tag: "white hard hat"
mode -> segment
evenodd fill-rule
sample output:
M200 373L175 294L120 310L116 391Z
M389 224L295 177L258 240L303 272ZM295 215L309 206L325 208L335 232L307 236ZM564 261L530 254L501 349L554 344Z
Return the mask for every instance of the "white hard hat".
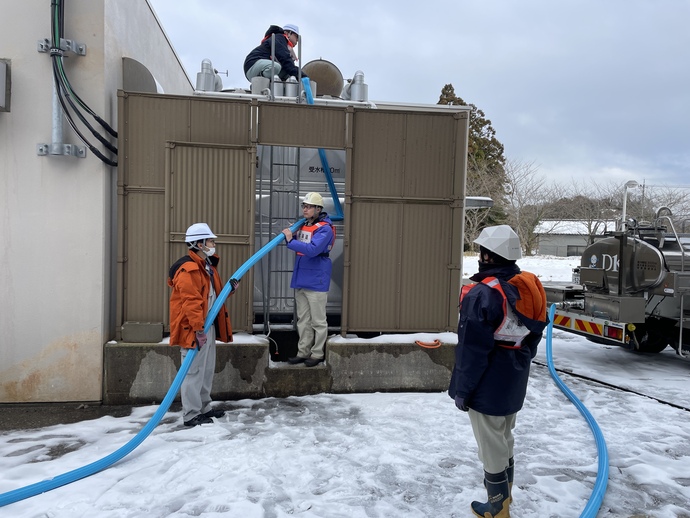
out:
M519 238L510 226L506 225L485 227L480 234L473 242L508 260L517 260L522 258L521 247Z
M323 208L324 204L323 197L318 193L314 192L308 192L305 196L302 203L319 206Z
M185 239L185 243L192 243L209 238L215 239L217 236L213 234L207 223L195 223L188 228L186 232Z
M299 37L299 28L297 25L291 24L287 24L283 26L284 33L285 32L290 31L298 35Z

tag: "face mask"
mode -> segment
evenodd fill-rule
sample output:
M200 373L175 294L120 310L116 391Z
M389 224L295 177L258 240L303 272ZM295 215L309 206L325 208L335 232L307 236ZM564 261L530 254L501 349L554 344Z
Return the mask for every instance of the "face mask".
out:
M215 247L211 247L206 250L203 250L207 257L210 257L214 255L216 250Z

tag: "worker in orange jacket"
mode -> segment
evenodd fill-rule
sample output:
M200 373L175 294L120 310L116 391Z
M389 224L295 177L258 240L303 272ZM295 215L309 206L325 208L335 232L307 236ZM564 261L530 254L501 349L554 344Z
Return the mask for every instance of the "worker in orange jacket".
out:
M212 423L212 417L218 418L224 416L224 410L211 408L211 392L216 360L216 338L225 343L232 342L232 328L227 310L223 305L208 333L204 333L205 322L209 309L214 303L223 286L217 268L219 258L215 251L215 236L206 223L195 223L187 229L185 241L189 249L188 254L177 260L171 267L169 273L168 284L172 289L170 297L170 344L181 347L181 356L183 362L189 350L198 347L198 351L181 386L181 396L183 408L183 421L185 426L193 426ZM232 279L233 293L238 281Z

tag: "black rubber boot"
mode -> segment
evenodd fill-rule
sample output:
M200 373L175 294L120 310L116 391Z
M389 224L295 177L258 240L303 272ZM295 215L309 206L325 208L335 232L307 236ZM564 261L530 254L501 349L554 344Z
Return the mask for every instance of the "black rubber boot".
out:
M509 460L509 464L506 471L508 481L509 489L509 503L513 502L512 501L512 490L514 478L514 459L512 456Z
M493 474L486 472L484 481L487 491L488 497L488 501L484 503L475 501L471 503L472 510L475 515L481 518L510 518L509 509L510 499L507 469L499 473Z

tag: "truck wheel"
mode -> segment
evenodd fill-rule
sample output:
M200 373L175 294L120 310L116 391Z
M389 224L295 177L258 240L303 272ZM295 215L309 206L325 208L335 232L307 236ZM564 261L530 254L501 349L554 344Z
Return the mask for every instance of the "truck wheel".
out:
M636 338L639 345L639 349L635 349L635 352L648 353L660 353L669 345L669 341L667 337L646 325L639 325L634 332Z

